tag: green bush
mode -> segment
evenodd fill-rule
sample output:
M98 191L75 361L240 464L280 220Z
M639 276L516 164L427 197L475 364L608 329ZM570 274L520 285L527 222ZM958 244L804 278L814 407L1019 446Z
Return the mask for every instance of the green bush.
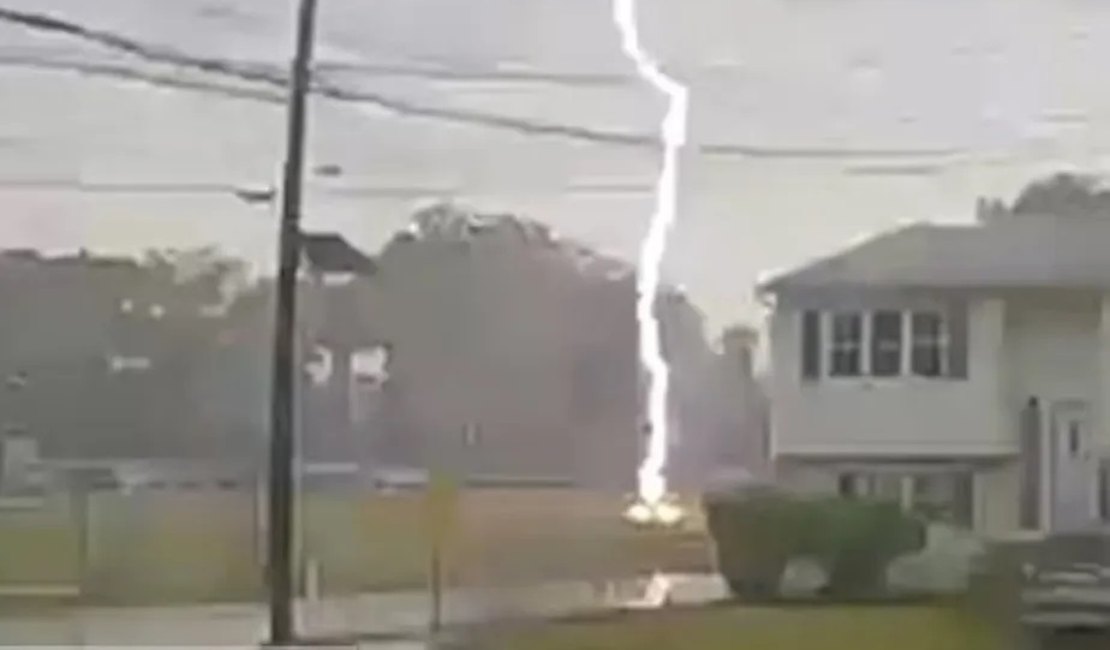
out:
M775 594L783 571L790 559L804 550L807 534L805 530L807 515L804 503L767 490L759 490L740 495L720 496L707 499L705 503L707 525L716 547L718 569L727 582L733 594L738 597L767 597Z
M718 568L735 596L743 598L764 598L775 595L784 570L791 558L814 557L824 566L829 576L828 593L836 598L852 598L875 594L882 589L887 565L897 556L920 548L924 540L923 524L899 510L896 504L837 498L800 498L763 489L707 498L705 504L708 528L716 544Z
M884 589L886 567L900 555L920 549L924 542L924 525L916 519L904 513L896 503L830 498L810 503L812 524L807 527L811 537L808 541L808 550L822 562L829 576L828 589L831 595L838 597L854 597L871 595Z

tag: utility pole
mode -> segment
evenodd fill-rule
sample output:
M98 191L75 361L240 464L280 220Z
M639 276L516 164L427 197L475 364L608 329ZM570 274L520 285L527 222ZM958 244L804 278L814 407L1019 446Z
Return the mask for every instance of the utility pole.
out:
M302 246L300 226L306 126L306 100L309 89L317 0L301 0L297 17L295 53L291 67L287 120L287 148L283 172L279 240L279 255L270 412L271 433L269 462L268 541L268 577L270 626L270 643L276 647L294 644L294 559L293 546L296 364L296 281Z

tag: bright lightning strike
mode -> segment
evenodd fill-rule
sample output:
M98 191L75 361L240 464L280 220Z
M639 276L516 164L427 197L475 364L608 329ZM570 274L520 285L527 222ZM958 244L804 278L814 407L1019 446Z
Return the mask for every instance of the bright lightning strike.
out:
M679 153L687 139L689 92L685 86L663 72L659 64L643 48L638 29L637 0L613 0L612 18L620 34L622 51L634 64L639 76L668 98L669 105L661 127L663 146L662 164L655 188L655 205L647 233L641 245L637 281L637 320L639 328L639 354L641 363L650 376L646 417L648 428L647 449L638 473L638 491L641 505L657 513L667 494L666 470L668 451L668 394L670 369L662 351L660 324L655 313L655 303L660 282L661 268L668 233L676 218Z

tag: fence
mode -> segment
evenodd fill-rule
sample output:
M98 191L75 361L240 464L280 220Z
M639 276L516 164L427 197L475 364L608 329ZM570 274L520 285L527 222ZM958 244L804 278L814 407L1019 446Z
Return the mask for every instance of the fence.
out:
M0 511L0 588L79 585L84 600L100 604L232 601L262 598L264 546L258 524L257 496L244 490L144 490L135 493L95 492L85 498L53 495L36 509ZM621 497L566 489L483 489L466 491L459 500L458 529L448 532L444 568L448 584L497 585L569 578L610 578L646 571L658 566L687 570L707 567L708 552L700 534L682 534L668 540L647 540L620 521ZM389 495L347 492L309 492L301 499L301 556L314 559L323 593L423 588L429 580L430 534L424 494L406 491Z

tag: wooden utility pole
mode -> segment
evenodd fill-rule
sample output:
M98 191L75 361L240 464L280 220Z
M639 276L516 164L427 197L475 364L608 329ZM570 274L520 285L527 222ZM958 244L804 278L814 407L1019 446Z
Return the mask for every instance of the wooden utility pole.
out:
M294 515L295 397L297 381L295 332L296 324L296 284L301 251L300 227L306 131L306 100L309 89L317 0L301 0L297 17L295 53L291 67L288 102L286 155L283 172L279 240L279 262L273 348L270 417L271 434L269 455L268 530L269 641L274 647L294 644L294 560L293 545Z

